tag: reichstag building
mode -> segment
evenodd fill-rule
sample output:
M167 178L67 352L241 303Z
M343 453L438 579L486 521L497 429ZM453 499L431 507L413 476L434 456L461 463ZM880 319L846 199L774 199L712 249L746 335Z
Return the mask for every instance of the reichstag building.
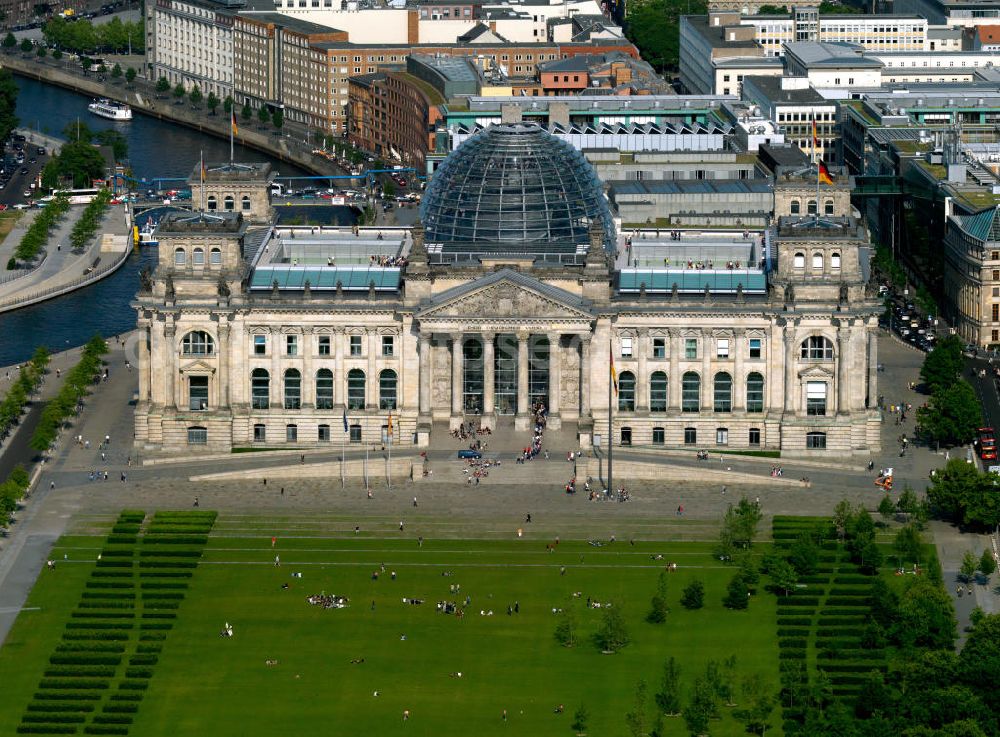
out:
M840 191L822 218L778 211L767 230L651 230L618 232L600 181L582 154L534 125L492 125L463 144L444 162L427 188L415 228L306 227L277 224L266 198L268 167L259 165L211 166L204 186L211 206L202 213L172 213L158 224L159 260L134 301L141 333L135 443L151 454L218 452L237 447L309 448L342 443L382 443L392 415L394 445L419 446L467 421L514 432L528 430L532 408L544 406L552 425L577 434L582 447L608 440L610 363L613 358L618 380L610 439L616 444L672 448L780 449L785 455L867 456L879 447L876 331L880 304L867 287L866 239L862 226L851 216L847 191Z

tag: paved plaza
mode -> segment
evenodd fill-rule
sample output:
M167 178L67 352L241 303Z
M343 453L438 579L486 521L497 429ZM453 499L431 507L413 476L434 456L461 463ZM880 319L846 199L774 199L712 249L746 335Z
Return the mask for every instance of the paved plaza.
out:
M874 510L881 498L864 459L819 463L713 455L700 462L690 454L616 450L614 486L626 485L632 499L626 503L588 501L586 493L566 494L564 489L575 468L565 455L576 447L572 432L551 433L543 443L551 457L515 465L514 450L529 440L502 434L484 438L504 463L477 485L468 485L455 451L469 443L439 431L426 455L430 476L414 480L394 478L391 490L379 470L384 465L382 448L369 449L370 498L361 479L349 477L344 488L338 475L283 480L275 468L292 464L327 464L339 458L340 447L291 455L284 453L237 454L218 459L146 464L132 447L132 404L136 389L135 372L126 369L125 362L135 363L134 345L127 340L123 349L112 339L108 360L110 379L96 387L78 425L66 433L53 458L45 465L34 491L0 549L0 641L4 637L55 540L68 529L88 530L88 520L105 520L125 506L147 510L189 508L197 497L201 507L229 514L266 514L295 526L299 534L348 535L376 533L412 537L514 537L518 534L538 540L587 538L713 540L725 508L743 495L760 500L766 518L775 515L825 515L844 497ZM898 435L912 433L914 413L901 427L887 420L883 432L883 452L871 459L877 468L894 467L898 490L908 483L921 492L931 469L944 463L944 454L913 446L904 458L898 456ZM878 376L885 404L920 403L925 399L906 387L916 380L923 355L883 333L879 348L885 371ZM988 536L959 535L950 525L935 523L932 528L948 581L952 581L964 551L990 545ZM626 476L630 461L663 464L662 480L633 482ZM259 469L252 480L192 483L191 476L248 468ZM998 610L996 595L984 587L977 587L976 602L986 610ZM781 464L784 482L808 478L808 484L769 482L772 465ZM968 616L973 600L967 596L956 602L960 615ZM53 394L59 382L49 376L42 397ZM408 455L420 462L415 450L395 449L396 457ZM52 367L73 365L68 358L56 355ZM107 450L98 448L106 435L112 439ZM90 448L71 441L79 433ZM348 455L357 459L363 452L353 448ZM89 480L98 471L101 480Z

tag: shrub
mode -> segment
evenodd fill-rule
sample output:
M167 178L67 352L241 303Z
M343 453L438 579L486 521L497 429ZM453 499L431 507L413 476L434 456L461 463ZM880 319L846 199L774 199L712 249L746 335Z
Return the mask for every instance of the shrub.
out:
M686 609L693 610L702 608L704 604L704 585L702 581L698 580L693 580L684 588L681 599L681 603Z
M122 656L117 654L88 655L72 654L58 654L50 656L49 661L51 665L109 665L114 666L121 664Z
M85 702L69 701L52 703L51 702L37 703L33 702L28 704L27 711L32 712L46 712L50 713L59 712L80 712L84 713L93 712L96 704Z
M99 690L109 688L109 682L104 679L84 679L78 678L74 679L64 678L43 678L40 682L40 688L45 689L62 689L66 690L89 689Z
M93 724L131 724L133 721L133 717L126 714L104 714L100 715L95 715L93 718Z
M84 726L84 733L88 734L103 735L128 735L128 727L115 725L99 725L94 724Z
M62 653L84 652L85 653L123 653L125 649L124 645L116 643L98 642L63 642L56 646L56 651Z
M108 704L104 706L102 711L105 713L122 713L133 714L138 712L138 705L134 703L123 703L119 704Z
M50 678L69 677L102 677L109 678L114 676L115 672L115 667L111 665L90 665L77 664L73 665L56 665L46 668L43 675Z
M148 687L148 680L141 680L137 679L135 680L125 680L120 683L119 688L121 690L146 690Z
M17 733L22 734L75 734L78 727L69 725L41 725L23 724L18 726Z
M63 639L67 641L111 640L116 641L121 641L128 640L128 633L124 631L106 631L80 630L67 632L63 633Z
M779 639L779 648L783 649L787 648L792 649L804 649L807 645L807 638L803 637L791 638Z
M33 696L33 700L40 701L46 700L51 701L97 701L102 698L102 694L92 691L86 691L82 692L58 690L38 691Z
M149 667L136 667L127 667L125 674L127 678L151 678L153 674L153 668Z

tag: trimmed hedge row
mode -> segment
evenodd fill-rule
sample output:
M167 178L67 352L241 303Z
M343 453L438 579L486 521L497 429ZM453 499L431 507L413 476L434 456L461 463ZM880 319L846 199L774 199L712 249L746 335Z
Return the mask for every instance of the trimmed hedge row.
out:
M136 653L141 654L158 654L162 652L162 644L139 644L136 648Z
M160 568L183 569L194 569L199 564L195 561L181 560L174 560L150 559L148 560L140 560L139 563L140 568Z
M113 534L108 536L107 543L112 544L136 544L138 537L134 534Z
M108 629L125 630L132 629L134 623L130 622L71 622L66 622L66 628L72 630L77 630L88 629L97 630Z
M779 614L782 607L815 607L819 606L820 598L813 596L790 596L786 597L783 597L779 604Z
M808 627L812 625L812 617L796 617L780 616L779 614L778 621L778 626L804 626Z
M85 588L89 589L112 590L119 590L123 592L130 590L134 590L135 584L130 581L98 581L90 580L85 583Z
M109 678L115 675L115 666L109 665L54 665L45 669L44 676L50 678L73 677L96 677Z
M883 662L881 663L821 663L817 665L818 669L822 670L829 673L867 673L874 671L887 672L889 666Z
M206 545L208 541L208 535L183 535L161 534L154 537L149 537L143 538L142 545Z
M165 558L169 558L173 557L180 558L198 558L202 557L203 550L199 549L195 550L186 548L176 549L162 549L157 547L152 549L144 549L140 550L140 557L146 557L159 556Z
M63 642L56 646L56 652L89 652L112 653L123 653L126 648L122 645L115 643L96 642L92 643L80 642Z
M58 712L60 713L33 713L25 714L22 718L22 723L31 723L76 724L81 724L86 721L86 717L82 715Z
M147 610L142 613L142 619L176 619L177 614L173 611L153 611ZM142 623L142 627L147 629L149 628L146 623Z
M803 648L790 649L792 648L786 648L779 651L779 659L792 660L806 660L806 650Z
M115 587L94 587L102 589L98 591L86 591L82 592L82 599L127 600L135 600L135 592L133 589L119 590ZM103 590L106 588L110 590Z
M80 602L78 606L83 609L91 608L96 609L131 609L135 607L134 597L127 597L129 598L115 599L102 598L94 600L88 599Z
M97 701L102 698L102 694L91 691L77 692L60 690L39 691L33 695L33 699L37 701L49 700L52 701Z
M779 639L779 648L783 649L787 648L792 649L805 649L807 646L807 638L803 638L791 638Z
M63 639L69 641L105 640L118 641L123 641L128 640L128 633L124 631L111 631L80 630L76 631L63 633Z
M139 640L141 642L151 642L162 641L166 639L166 632L159 632L145 631L140 633Z
M92 571L91 576L95 578L132 578L132 570L106 569L102 570L98 570Z
M185 590L189 588L189 584L186 582L142 582L141 587L142 591L163 590Z
M84 727L84 733L88 734L103 735L128 735L128 728L123 726L101 725L88 725Z
M130 657L129 664L134 666L139 665L156 665L158 662L158 654L138 654Z
M23 724L18 726L17 733L22 734L77 734L77 727L72 725L54 725L48 726Z
M93 679L43 678L40 683L40 688L45 689L60 690L70 690L85 689L101 690L109 688L109 682L105 680Z
M109 701L132 702L142 701L143 697L143 694L130 692L120 692L109 695Z
M127 667L125 672L126 678L143 678L148 679L153 676L153 668L145 666L130 666L132 667Z
M143 602L156 601L164 601L169 600L174 601L183 600L186 595L182 592L163 592L151 593L143 592L141 597Z
M141 570L139 573L140 578L188 578L192 577L192 572L188 570Z
M124 680L119 685L119 690L130 690L135 691L139 690L143 691L148 688L148 680L140 679L135 679L133 680Z
M62 712L80 712L84 713L93 712L97 706L93 703L85 702L66 701L57 703L29 703L26 709L30 712L45 712L49 713Z
M779 627L777 630L777 635L779 638L792 637L807 637L810 631L810 627Z
M855 626L862 626L867 624L869 618L865 615L847 616L825 617L821 615L818 619L818 626L836 626L840 625Z
M133 723L133 717L127 714L104 714L102 715L95 715L93 718L93 724L123 724L128 725Z
M122 655L113 654L91 655L78 655L56 654L49 657L49 662L53 665L105 665L116 666L120 664L122 660Z
M102 711L105 713L114 713L133 714L138 712L138 705L134 703L123 703L119 704L108 704L103 707Z
M833 607L844 606L867 606L871 601L870 596L829 596L826 602L827 606Z

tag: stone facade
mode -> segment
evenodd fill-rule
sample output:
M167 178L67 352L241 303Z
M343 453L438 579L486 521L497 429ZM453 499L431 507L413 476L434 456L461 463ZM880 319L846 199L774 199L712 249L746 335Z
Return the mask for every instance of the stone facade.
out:
M192 203L208 212L239 212L248 223L261 224L270 222L275 217L270 201L270 188L275 176L269 163L230 163L206 165L203 173L198 165L187 180L192 192Z

